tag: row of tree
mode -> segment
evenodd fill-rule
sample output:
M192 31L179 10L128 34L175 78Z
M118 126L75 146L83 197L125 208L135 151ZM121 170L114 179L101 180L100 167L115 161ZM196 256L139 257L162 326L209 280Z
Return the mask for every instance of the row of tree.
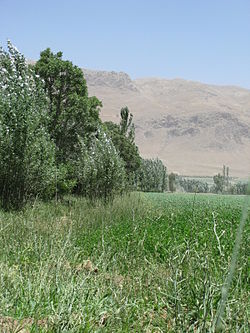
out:
M136 171L134 180L135 188L138 190L146 192L165 192L168 188L168 183L167 170L165 166L162 161L158 159L143 159L141 162L140 168Z
M169 174L169 190L172 192L176 191L181 191L193 193L204 193L227 194L247 194L248 188L248 184L245 182L241 182L233 183L231 178L229 176L229 167L223 166L223 173L221 174L219 173L213 177L213 184L209 185L206 181L192 178L185 178L173 173Z
M180 188L187 192L223 192L242 194L246 193L246 186L239 184L232 186L229 180L229 168L223 167L223 175L218 174L214 178L214 186L210 190L208 184L200 181L183 179L172 173L168 176L166 166L158 159L141 159L135 141L135 130L132 116L127 107L121 109L120 123L102 122L100 118L100 111L103 104L95 97L89 97L86 83L82 70L70 62L62 59L62 52L53 54L49 48L42 52L39 60L33 65L28 65L24 57L9 41L7 50L0 48L0 206L5 209L20 208L28 201L37 197L44 199L59 198L65 194L72 193L85 196L92 200L101 198L107 201L117 194L127 190L134 190L162 192L168 189L172 192Z
M143 160L140 156L135 141L135 130L132 116L127 107L121 109L121 123L102 122L99 115L102 104L96 97L89 97L86 83L81 69L71 63L62 59L62 52L53 54L49 48L42 52L39 60L33 65L27 63L24 56L8 41L8 50L0 49L0 206L5 209L20 208L28 201L38 197L42 199L59 198L65 194L72 193L85 196L92 200L102 198L106 201L115 195L129 189L151 190L162 191L166 189L166 169L160 160Z
M186 192L195 193L208 193L209 191L209 187L207 182L202 181L194 179L185 179L180 178L179 180L179 184L182 189Z

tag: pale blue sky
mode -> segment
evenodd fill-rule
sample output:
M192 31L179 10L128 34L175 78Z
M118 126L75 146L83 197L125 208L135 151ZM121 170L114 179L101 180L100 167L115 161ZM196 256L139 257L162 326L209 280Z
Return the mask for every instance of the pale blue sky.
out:
M152 77L181 78L216 84L236 85L250 88L250 0L0 0L0 42L5 48L8 37L28 59L37 59L41 50L49 47L54 51L62 50L65 58L82 67L107 70L125 71L133 78L154 76Z

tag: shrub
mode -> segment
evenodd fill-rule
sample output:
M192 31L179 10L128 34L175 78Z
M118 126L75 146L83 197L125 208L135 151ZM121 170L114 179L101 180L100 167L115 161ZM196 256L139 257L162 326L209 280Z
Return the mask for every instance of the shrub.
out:
M125 184L125 172L124 163L117 152L112 142L100 126L97 136L88 150L82 142L82 153L77 163L77 187L76 192L79 194L83 194L92 200L99 198L102 198L106 201L114 196L114 194L123 192Z

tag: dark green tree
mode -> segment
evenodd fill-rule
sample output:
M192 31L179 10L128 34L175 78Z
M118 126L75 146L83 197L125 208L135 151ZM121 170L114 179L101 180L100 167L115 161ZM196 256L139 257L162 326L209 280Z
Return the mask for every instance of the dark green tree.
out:
M140 167L141 160L138 149L134 141L135 133L134 129L134 125L132 122L133 116L129 112L128 108L126 107L121 109L121 119L120 124L116 124L112 122L106 122L104 123L114 145L120 156L125 162L125 167L128 178Z
M135 128L133 122L132 124L133 116L129 111L128 107L127 106L123 108L122 108L120 112L121 117L120 124L120 129L121 133L127 137L131 142L134 142L135 136Z
M55 54L54 55L49 48L40 53L40 58L35 65L35 71L44 81L45 85L45 89L49 99L49 132L57 147L57 162L59 163L68 161L75 158L79 152L79 138L83 139L87 145L95 134L100 121L99 114L101 103L96 97L89 98L87 88L86 82L84 78L82 70L68 61L62 60L62 51Z
M170 172L168 179L169 177L169 189L171 192L175 192L176 190L176 174L172 172L171 174Z

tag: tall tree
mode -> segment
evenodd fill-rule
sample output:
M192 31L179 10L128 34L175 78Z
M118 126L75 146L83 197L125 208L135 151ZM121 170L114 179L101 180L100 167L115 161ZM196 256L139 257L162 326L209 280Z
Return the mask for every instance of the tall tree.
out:
M54 157L54 145L51 141L47 129L48 114L47 111L48 106L40 78L35 76L35 74L27 65L24 56L8 41L8 52L0 48L0 203L5 209L14 208L20 208L29 199L37 196L42 197L47 197L53 194L55 190L55 177L56 171Z
M40 53L40 58L35 65L35 70L45 82L45 89L49 98L49 105L50 119L49 128L51 136L55 143L57 148L57 158L58 162L64 162L70 159L74 159L74 155L77 155L79 147L79 137L84 138L86 144L96 131L100 121L99 116L99 111L102 103L95 97L89 98L86 83L81 69L74 65L69 61L62 60L62 52L55 53L54 55L49 48Z
M121 158L124 159L126 172L128 177L135 171L140 167L141 160L138 149L134 141L134 125L132 122L133 117L130 113L127 107L121 109L121 119L119 125L112 122L106 122L104 123L113 143Z
M123 108L122 108L120 112L121 117L120 124L120 128L121 134L125 135L131 142L134 142L135 136L135 128L133 122L132 124L133 116L130 112L127 106Z
M169 177L169 189L171 192L175 192L176 190L176 174L172 172L171 174L170 172L168 179Z

